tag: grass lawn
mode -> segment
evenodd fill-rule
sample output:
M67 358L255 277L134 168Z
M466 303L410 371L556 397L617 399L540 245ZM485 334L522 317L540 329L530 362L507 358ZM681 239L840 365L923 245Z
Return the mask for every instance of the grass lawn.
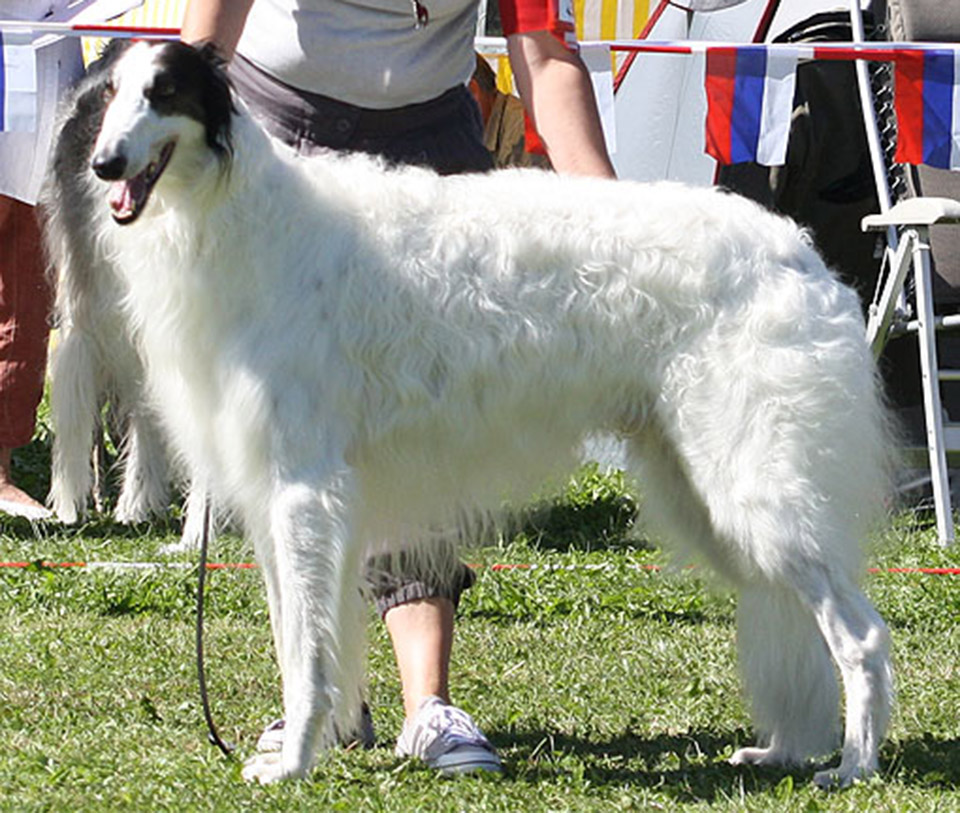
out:
M196 573L192 567L116 571L86 568L0 568L0 811L488 810L531 811L631 810L960 811L960 576L889 573L888 567L960 566L960 549L938 549L927 517L903 512L877 540L869 564L881 570L864 577L869 593L893 629L899 698L877 779L831 795L811 787L812 767L791 772L730 767L725 758L752 737L735 670L733 598L699 570L650 570L638 566L668 562L657 543L630 529L633 507L619 479L585 468L565 492L535 508L519 531L468 553L467 560L478 565L478 582L461 603L453 673L454 700L472 713L505 758L505 776L444 780L392 752L402 719L396 670L382 625L371 616L368 688L380 745L370 752L333 750L324 754L310 780L261 788L241 781L238 762L228 760L207 742L196 684L193 644ZM211 572L206 613L207 676L215 718L223 736L248 757L262 727L279 714L279 681L259 574L254 569ZM158 550L177 537L175 522L127 529L100 518L70 529L0 517L0 561L167 561ZM45 493L43 439L17 459L19 471L38 495ZM250 551L230 534L215 543L211 559L225 562L250 561ZM494 563L541 565L537 568L491 569Z

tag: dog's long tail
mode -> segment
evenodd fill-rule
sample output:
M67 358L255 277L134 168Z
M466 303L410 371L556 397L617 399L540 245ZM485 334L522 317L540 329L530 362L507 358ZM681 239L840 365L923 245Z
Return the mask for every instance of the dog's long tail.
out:
M826 753L835 748L839 740L839 692L837 676L826 644L810 609L802 605L795 593L767 584L753 582L742 586L737 613L740 665L756 728L763 746L769 748L771 761L782 763L798 763L812 755Z

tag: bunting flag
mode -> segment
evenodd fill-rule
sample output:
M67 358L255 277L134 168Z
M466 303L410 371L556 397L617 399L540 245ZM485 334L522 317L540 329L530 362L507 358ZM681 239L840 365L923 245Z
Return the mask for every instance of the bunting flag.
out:
M897 143L895 159L899 163L924 164L943 169L960 169L960 58L960 50L905 50L897 55L894 71L894 103L897 126Z
M2 56L0 63L0 132L8 131L35 132L37 120L37 82L36 55L32 43L33 33L0 32L0 49Z
M706 52L705 85L707 99L706 152L723 165L752 161L769 166L781 165L785 162L793 105L796 72L799 50L787 48L769 49L762 46L708 48Z

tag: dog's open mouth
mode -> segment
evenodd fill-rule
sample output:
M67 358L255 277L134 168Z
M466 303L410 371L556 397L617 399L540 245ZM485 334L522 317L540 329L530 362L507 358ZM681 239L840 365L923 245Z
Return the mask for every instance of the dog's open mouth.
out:
M114 220L119 224L124 225L132 223L140 214L147 202L154 186L164 171L174 151L175 141L171 141L163 146L157 159L149 163L143 171L133 177L113 182L110 186L109 203Z

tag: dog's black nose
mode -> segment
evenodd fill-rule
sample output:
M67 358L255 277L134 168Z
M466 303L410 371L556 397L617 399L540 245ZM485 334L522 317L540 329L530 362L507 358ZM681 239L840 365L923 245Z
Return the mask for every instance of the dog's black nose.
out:
M91 166L95 174L102 180L108 181L117 180L123 177L127 165L127 161L125 157L121 155L116 155L109 157L94 157Z

